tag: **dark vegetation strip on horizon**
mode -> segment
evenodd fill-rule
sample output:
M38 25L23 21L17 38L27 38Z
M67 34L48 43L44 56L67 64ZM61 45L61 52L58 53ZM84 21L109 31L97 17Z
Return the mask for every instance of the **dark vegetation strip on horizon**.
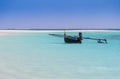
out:
M64 28L66 29L41 29L37 28L27 29L19 29L9 28L7 29L0 29L1 30L120 30L120 29L111 29L113 28L104 29L100 28L102 29L94 28L87 29L89 28L86 29L86 28L79 29L81 28L70 29Z
M6 29L0 29L1 30L120 30L120 29L107 28L73 28L75 29L68 28L64 28L56 29L52 29L48 28L50 29L44 29L36 28L24 29L20 29L12 28L8 28Z

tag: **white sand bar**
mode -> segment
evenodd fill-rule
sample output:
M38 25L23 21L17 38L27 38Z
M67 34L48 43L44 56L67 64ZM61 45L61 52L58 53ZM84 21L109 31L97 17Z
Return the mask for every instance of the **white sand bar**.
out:
M0 33L11 33L22 32L26 32L24 33L29 32L65 32L63 31L70 32L120 32L120 30L0 30Z

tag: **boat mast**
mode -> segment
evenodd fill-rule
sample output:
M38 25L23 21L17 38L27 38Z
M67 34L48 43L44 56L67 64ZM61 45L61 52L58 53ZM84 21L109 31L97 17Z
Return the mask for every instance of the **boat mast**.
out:
M64 37L66 37L66 31L64 29Z
M82 39L82 34L83 33L79 32L79 37L81 41Z

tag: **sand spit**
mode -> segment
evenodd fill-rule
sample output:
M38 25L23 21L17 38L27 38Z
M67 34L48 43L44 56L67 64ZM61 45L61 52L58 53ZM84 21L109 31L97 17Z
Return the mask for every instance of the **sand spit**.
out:
M3 32L4 34L7 33L5 34L10 33L17 33L21 32L25 33L32 32L62 32L66 31L67 32L119 32L120 30L0 30L1 35Z

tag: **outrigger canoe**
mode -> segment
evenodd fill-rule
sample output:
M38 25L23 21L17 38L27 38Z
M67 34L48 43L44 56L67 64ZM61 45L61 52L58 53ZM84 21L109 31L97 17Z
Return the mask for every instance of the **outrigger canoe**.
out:
M97 43L102 43L107 44L107 40L105 39L97 38L83 37L82 38L82 34L83 33L79 32L79 36L70 36L65 33L67 32L64 32L64 35L58 34L48 34L52 36L60 37L64 38L64 42L67 43L82 43L83 38L84 39L97 40Z

